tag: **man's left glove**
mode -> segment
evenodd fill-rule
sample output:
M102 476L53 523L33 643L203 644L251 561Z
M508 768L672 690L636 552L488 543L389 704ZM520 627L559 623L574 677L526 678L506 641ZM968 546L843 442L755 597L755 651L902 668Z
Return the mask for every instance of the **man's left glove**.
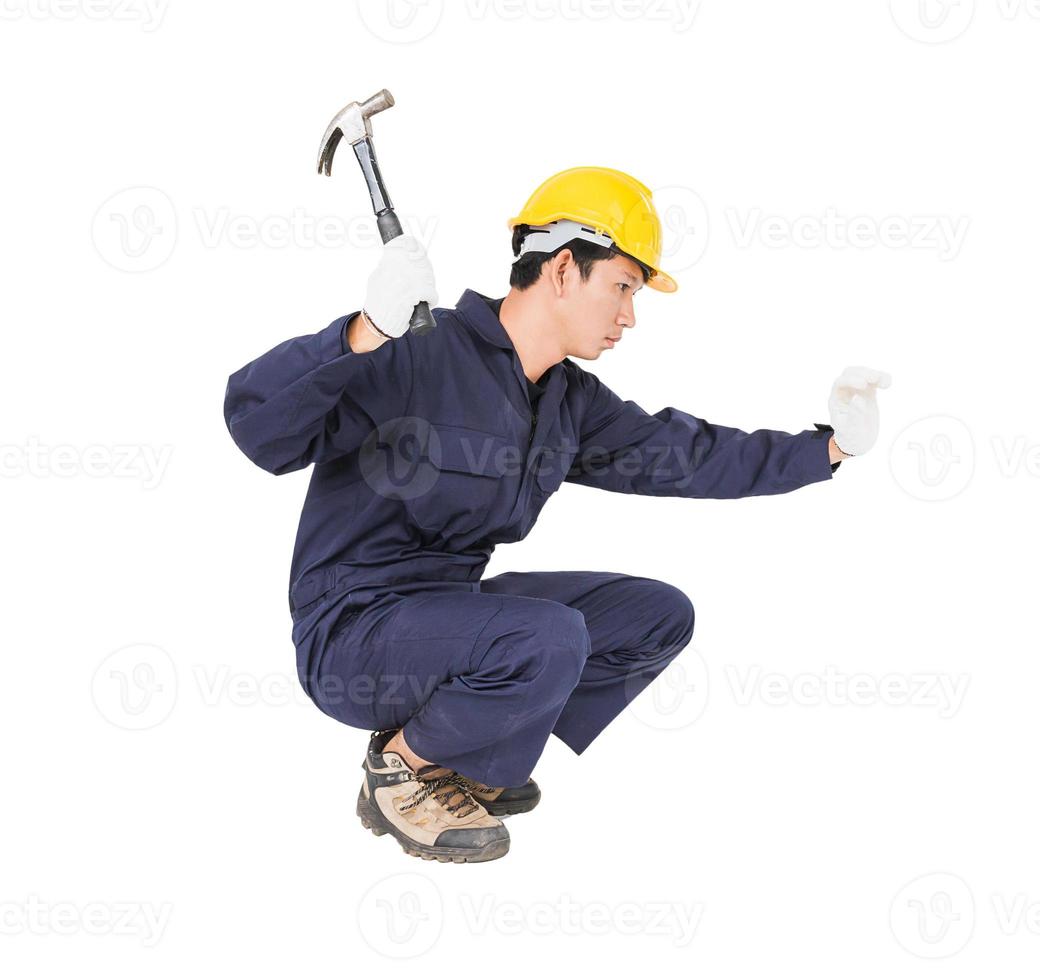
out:
M879 430L879 414L876 399L876 389L890 387L891 377L883 371L860 366L847 367L833 384L828 404L835 445L846 455L860 455L868 451L876 442Z

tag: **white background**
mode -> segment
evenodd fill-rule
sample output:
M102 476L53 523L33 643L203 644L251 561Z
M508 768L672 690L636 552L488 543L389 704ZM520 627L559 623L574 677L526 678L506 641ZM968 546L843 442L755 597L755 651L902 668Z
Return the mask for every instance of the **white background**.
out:
M1034 977L1040 950L1040 864L1036 848L1038 411L1036 277L1040 215L1035 99L1040 79L1040 12L1007 0L841 4L656 0L532 0L386 5L3 0L0 47L3 117L3 350L0 384L4 676L0 691L4 776L0 865L0 966L7 976L163 977L398 974L518 977L561 970L647 976L681 970L712 978L769 975L790 964L804 977ZM426 864L362 830L353 811L367 735L325 718L297 687L286 591L295 528L309 473L271 478L237 452L221 417L227 375L283 339L315 331L358 306L379 253L363 183L347 151L330 181L314 172L320 138L332 114L386 86L398 104L372 121L380 163L405 227L427 242L444 307L468 288L503 296L511 257L505 221L547 175L583 163L629 170L656 191L678 293L639 293L636 329L588 369L651 413L670 405L726 425L801 430L826 419L829 384L847 363L889 370L879 445L828 480L788 495L723 502L629 497L565 485L524 543L498 549L488 569L612 569L667 580L690 594L698 614L692 646L579 758L553 738L535 774L545 797L535 813L510 818L511 852L482 867Z

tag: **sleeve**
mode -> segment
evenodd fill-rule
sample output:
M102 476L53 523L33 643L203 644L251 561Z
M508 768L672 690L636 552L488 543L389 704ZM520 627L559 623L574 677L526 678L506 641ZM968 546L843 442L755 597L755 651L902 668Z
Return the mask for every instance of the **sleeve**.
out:
M712 423L670 406L651 416L633 401L624 401L592 374L572 364L584 396L578 454L565 479L570 482L616 492L661 496L725 499L785 493L815 482L829 480L839 464L830 464L828 445L831 427L814 422L815 427L795 434L762 428L751 432Z
M339 318L319 332L285 341L229 376L224 403L224 419L234 442L252 462L276 476L342 456L358 449L368 434L384 421L406 414L412 386L412 362L408 336L385 342L373 351L356 354L347 344L345 326L358 311Z

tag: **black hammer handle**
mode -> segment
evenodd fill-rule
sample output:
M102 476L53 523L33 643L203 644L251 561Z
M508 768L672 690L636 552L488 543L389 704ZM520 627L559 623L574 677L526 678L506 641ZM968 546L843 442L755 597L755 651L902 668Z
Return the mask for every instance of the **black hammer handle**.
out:
M435 320L427 302L421 300L414 308L409 323L409 328L415 335L423 335L433 330L435 326ZM377 225L383 244L402 235L402 227L393 209L389 208L376 216Z

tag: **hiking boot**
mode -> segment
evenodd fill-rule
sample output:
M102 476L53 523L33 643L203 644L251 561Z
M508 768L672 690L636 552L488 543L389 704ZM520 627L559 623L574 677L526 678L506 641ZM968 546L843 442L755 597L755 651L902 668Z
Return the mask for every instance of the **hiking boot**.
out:
M377 836L390 833L407 853L424 859L459 863L488 861L504 856L509 848L509 834L502 822L488 812L461 783L462 776L449 769L431 763L414 772L399 753L381 751L396 731L373 732L363 766L366 775L358 797L356 811L363 825Z
M459 775L460 783L490 814L497 817L528 812L536 807L541 797L540 790L536 782L530 778L520 787L494 787L474 781L468 777Z

